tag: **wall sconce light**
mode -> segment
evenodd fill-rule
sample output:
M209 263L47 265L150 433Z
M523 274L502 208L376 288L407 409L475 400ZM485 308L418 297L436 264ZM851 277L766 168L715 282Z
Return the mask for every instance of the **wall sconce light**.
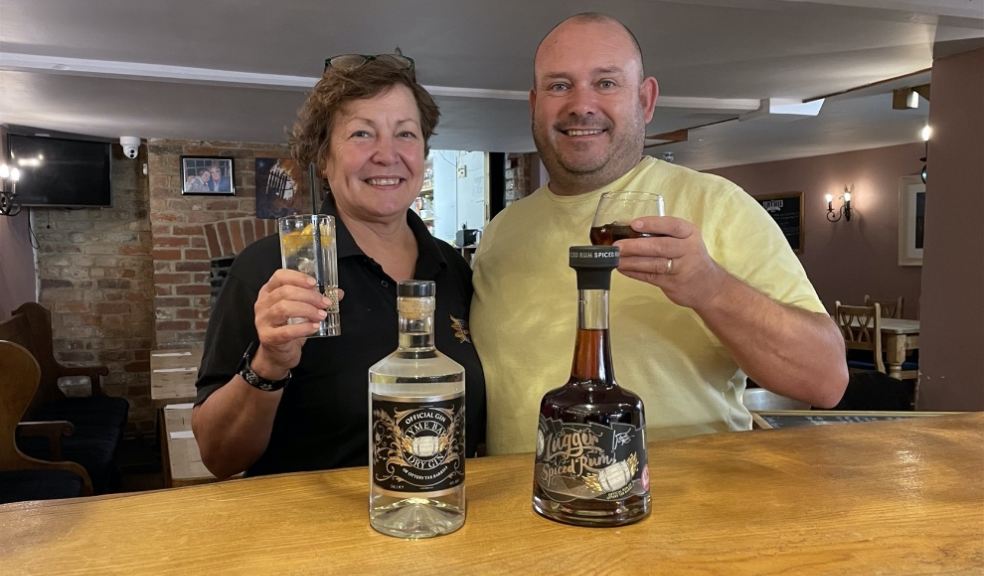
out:
M0 164L0 215L5 216L15 216L21 212L21 206L15 202L16 191L16 185L20 177L20 170L16 167L11 168L4 164Z
M851 221L851 201L853 185L845 186L844 192L840 197L842 204L837 210L833 206L833 202L834 198L832 194L826 194L825 199L827 203L827 209L826 218L831 222L838 222L842 217L847 221Z

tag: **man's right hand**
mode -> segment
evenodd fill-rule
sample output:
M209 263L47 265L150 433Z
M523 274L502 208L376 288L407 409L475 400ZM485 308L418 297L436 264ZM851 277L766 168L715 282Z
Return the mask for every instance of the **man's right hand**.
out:
M720 292L725 283L733 279L708 253L700 231L692 222L679 218L671 217L650 216L638 218L631 223L633 230L653 236L618 241L616 245L622 250L618 270L627 276L660 287L669 299L676 304L694 309L699 314Z

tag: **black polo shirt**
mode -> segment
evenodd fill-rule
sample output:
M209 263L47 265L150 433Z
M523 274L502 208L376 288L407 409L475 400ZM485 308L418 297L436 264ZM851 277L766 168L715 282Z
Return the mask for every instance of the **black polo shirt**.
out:
M346 294L340 305L341 336L307 339L299 365L292 370L293 378L281 398L267 450L246 474L254 475L368 465L368 368L398 347L398 320L395 283L380 266L360 249L338 216L331 197L322 205L322 212L336 217L339 284ZM435 343L438 349L466 368L466 447L468 456L473 456L485 433L485 382L480 362L467 330L472 288L470 267L450 245L431 236L418 216L408 209L406 217L419 246L414 279L436 281ZM205 350L197 383L197 405L232 378L248 345L257 338L252 309L261 287L281 265L278 237L274 235L259 240L244 249L235 260L212 311L206 336Z

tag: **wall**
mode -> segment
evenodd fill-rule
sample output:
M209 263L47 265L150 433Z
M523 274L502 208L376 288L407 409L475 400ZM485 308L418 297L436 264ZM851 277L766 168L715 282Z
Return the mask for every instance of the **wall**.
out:
M804 249L799 256L824 305L831 311L836 300L849 303L861 303L865 294L905 298L905 318L919 318L921 270L919 266L898 266L898 204L900 177L919 172L924 149L922 142L904 145L799 159L724 168L708 171L733 180L753 196L802 190L804 207ZM852 220L832 223L826 220L826 192L839 196L848 184L853 184Z
M488 190L488 169L487 152L471 152L461 151L458 155L458 172L456 182L456 200L457 222L456 231L464 226L470 229L484 229L487 218Z
M106 364L111 372L104 386L109 394L127 397L131 404L130 433L154 434L156 414L150 399L149 350L203 341L209 310L209 263L212 258L236 254L248 243L275 230L272 220L256 221L254 174L255 157L284 157L286 150L276 146L221 142L151 141L136 162L123 158L120 147L114 146L112 177L113 206L109 208L68 210L58 209L35 210L33 216L38 245L38 274L41 303L52 311L55 355L63 363ZM183 196L181 192L180 155L234 157L235 196ZM141 175L144 161L148 164L150 178Z
M540 186L541 166L538 153L508 153L506 157L505 192L504 205L507 206L515 201L531 194Z
M927 410L984 410L984 258L984 100L984 48L934 61L930 118L933 134L929 149L929 176L927 184L923 288L924 318L922 324L920 360L921 376L916 407Z
M154 433L154 415L149 396L149 350L153 347L151 238L147 206L147 180L141 173L144 156L135 161L124 158L119 147L115 145L111 171L113 207L78 209L37 209L33 211L34 232L37 238L37 272L40 285L40 303L51 311L55 356L64 363L105 364L110 373L103 381L105 391L111 395L126 397L131 403L130 432Z
M257 157L279 158L288 156L286 148L271 145L230 142L200 142L153 140L148 144L150 175L150 214L154 268L153 272L155 331L157 348L175 347L203 341L210 310L209 268L211 259L237 254L247 243L275 231L274 220L256 220L255 161ZM183 156L233 157L235 195L182 195L181 158ZM297 203L307 209L309 205L305 194L297 194Z
M9 318L12 311L24 302L36 301L36 274L29 225L30 209L24 208L17 216L9 217L0 216L0 321Z
M453 245L458 227L457 208L457 178L458 152L450 150L431 150L434 188L433 197L433 206L435 221L433 235Z

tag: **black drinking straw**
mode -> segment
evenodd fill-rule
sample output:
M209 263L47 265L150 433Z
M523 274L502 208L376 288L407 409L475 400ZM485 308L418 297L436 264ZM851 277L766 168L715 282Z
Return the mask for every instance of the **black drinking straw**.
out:
M312 214L316 214L319 213L319 207L317 203L321 188L320 178L318 177L316 165L313 162L309 164L308 174L309 182L309 188L311 196L312 208Z
M320 224L320 219L316 218L319 213L317 203L317 198L320 194L320 179L317 174L317 168L313 162L309 164L309 188L312 200L312 224L315 258L315 276L318 286L319 291L323 296L325 292L324 267L324 260L321 243Z

